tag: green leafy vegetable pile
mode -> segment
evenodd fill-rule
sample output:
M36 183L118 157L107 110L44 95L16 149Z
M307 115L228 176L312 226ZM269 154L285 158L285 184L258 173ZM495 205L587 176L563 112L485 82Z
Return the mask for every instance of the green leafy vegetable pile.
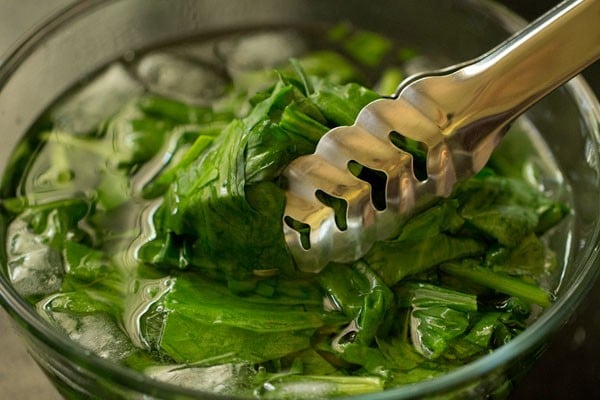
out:
M39 124L37 139L22 143L16 163L26 170L17 195L2 199L2 206L11 219L7 248L9 267L16 288L36 305L44 317L75 339L90 320L110 326L120 351L101 353L154 377L198 388L230 394L285 398L347 395L369 392L424 380L448 371L496 349L524 330L534 308L551 306L552 296L538 285L556 266L554 256L539 237L561 220L569 209L522 181L504 176L492 164L476 177L458 186L453 195L410 219L396 238L377 243L365 257L349 265L331 264L316 276L297 271L281 234L285 184L279 174L295 157L312 152L320 136L335 126L352 124L360 108L381 95L361 85L361 72L338 52L314 52L270 73L268 89L251 94L237 84L211 106L196 106L145 93L88 133L78 134L60 130L50 116ZM370 42L368 34L351 37L346 46L350 54L366 42L373 43L380 53L388 50L389 42ZM404 142L397 145L422 158L418 145ZM389 87L397 74L392 70L380 84ZM42 275L46 285L32 285L30 278ZM247 99L248 111L240 114L240 99ZM375 66L380 59L366 58L363 63ZM38 256L50 261L31 263Z

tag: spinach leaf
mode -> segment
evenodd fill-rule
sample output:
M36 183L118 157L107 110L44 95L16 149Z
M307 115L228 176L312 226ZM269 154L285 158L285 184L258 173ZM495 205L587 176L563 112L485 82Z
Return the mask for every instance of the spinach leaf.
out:
M284 294L281 303L276 297L267 302L256 302L251 298L237 296L225 290L219 289L219 285L196 276L192 280L189 273L177 278L171 291L164 297L163 304L167 312L160 342L161 349L179 362L193 362L232 353L232 359L254 363L278 358L310 347L310 340L316 329L330 324L337 325L346 320L337 313L324 313L318 305L300 304L291 304Z
M184 157L187 161L175 172L175 179L165 194L164 203L155 220L158 237L168 239L172 232L186 242L192 241L189 258L195 267L212 271L210 275L237 280L251 278L253 271L276 268L287 274L293 273L294 267L283 238L281 220L284 204L283 191L274 184L284 167L295 158L312 151L318 139L328 128L324 123L336 125L345 120L353 122L357 112L368 102L377 97L375 93L354 84L342 86L310 77L313 93L302 93L295 79L282 76L279 81L258 100L251 112L244 119L233 120L221 134L194 159ZM156 260L158 256L147 249L143 252L145 260Z
M371 268L381 275L384 281L391 285L395 284L405 277L419 273L447 261L483 254L485 250L485 245L475 239L455 237L442 233L425 240L418 239L414 240L382 241L376 243L364 258Z
M318 51L275 70L246 71L235 76L228 92L210 106L194 106L152 95L142 95L85 135L59 131L49 122L40 134L36 158L27 165L28 177L21 182L22 195L2 200L2 208L13 216L9 268L17 288L37 304L45 318L61 327L107 322L118 341L127 336L126 352L115 358L156 378L185 384L217 374L223 375L202 388L229 394L267 398L301 398L361 394L432 378L453 369L512 340L526 327L534 305L549 306L553 297L535 283L555 266L556 261L540 236L568 214L568 208L516 178L518 170L509 171L510 178L495 174L509 169L509 159L493 162L473 179L458 185L450 198L440 200L413 216L400 227L398 236L375 244L365 257L347 265L332 263L315 277L296 270L282 234L285 183L280 174L297 157L312 152L323 134L336 126L353 124L360 109L380 95L356 82L365 82L362 69L394 54L386 39L341 25L330 33L350 59L331 51ZM421 143L391 134L392 143L412 154L419 177L425 179L426 149ZM403 74L400 68L390 68L380 83L380 90L392 91ZM363 63L358 68L349 59ZM43 256L46 264L35 263Z
M459 186L456 192L456 197L461 203L460 214L467 222L481 232L493 238L503 245L513 247L531 232L542 233L560 221L568 211L566 207L544 195L525 182L491 175L481 178L468 180Z
M418 352L431 359L435 359L443 354L454 339L464 334L470 323L470 312L476 312L478 308L475 296L466 294L428 284L409 284L401 285L397 290L399 306L410 308L410 323L409 330L413 345Z
M486 255L485 261L494 271L503 272L512 275L525 275L531 277L540 277L551 271L555 267L556 261L553 255L536 235L532 233L527 236L514 247L510 248L499 246L489 251Z
M366 104L379 98L378 94L371 90L354 83L350 83L346 85L336 85L326 80L314 77L310 80L314 90L309 97L333 126L345 126L353 124L359 112Z

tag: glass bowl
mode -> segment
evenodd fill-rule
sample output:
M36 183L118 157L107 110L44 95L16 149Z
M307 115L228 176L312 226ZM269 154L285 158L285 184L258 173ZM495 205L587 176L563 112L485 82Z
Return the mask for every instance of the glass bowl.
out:
M181 0L174 2L159 0L133 0L107 1L89 0L76 3L39 26L13 49L0 67L0 129L3 144L0 148L1 173L5 175L7 161L16 144L40 114L60 95L75 84L114 60L137 51L202 33L261 26L317 26L347 21L359 27L382 33L427 54L434 54L434 62L443 65L470 59L490 49L524 25L523 21L502 7L487 1L385 0L373 5L357 0L331 0L327 1L289 0L284 3L277 0ZM567 320L598 276L600 217L599 144L600 106L583 80L576 78L550 95L527 113L527 123L542 133L572 193L571 204L574 211L568 222L569 234L561 236L558 257L567 267L558 280L555 304L547 310L524 332L508 344L476 361L438 378L356 398L373 399L454 398L501 398L506 396L540 354L548 340ZM2 304L12 317L32 356L65 397L98 399L115 398L154 399L223 398L213 394L194 391L155 380L95 355L52 328L22 299L11 285L6 267L5 240L5 221L1 220L0 258L2 262L0 290Z

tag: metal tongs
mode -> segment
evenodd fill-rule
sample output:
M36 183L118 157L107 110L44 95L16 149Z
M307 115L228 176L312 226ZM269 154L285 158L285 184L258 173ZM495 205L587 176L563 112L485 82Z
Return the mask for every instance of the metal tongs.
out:
M455 184L477 173L485 164L513 120L554 89L567 81L600 57L600 0L577 0L563 2L505 42L477 59L441 70L410 77L401 84L395 96L374 101L362 109L353 125L332 129L321 138L314 153L294 160L283 173L287 180L286 203L283 226L286 242L297 265L302 271L319 272L328 262L351 262L363 256L377 240L386 239L398 234L402 224L410 215L438 198L450 195ZM426 145L426 178L420 180L415 176L412 155L393 145L390 135L398 134ZM374 202L375 183L371 177L383 177L384 202ZM357 168L373 172L364 176L356 175Z

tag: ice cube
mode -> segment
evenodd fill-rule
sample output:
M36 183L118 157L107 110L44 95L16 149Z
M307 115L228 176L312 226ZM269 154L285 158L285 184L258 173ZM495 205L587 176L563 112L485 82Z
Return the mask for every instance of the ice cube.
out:
M244 364L224 364L208 367L201 367L174 365L158 366L147 368L144 372L151 377L157 380L192 389L200 390L214 393L227 394L235 394L238 389L244 385L245 381L255 373L253 369L249 366Z
M121 330L112 318L108 314L102 313L98 313L86 315L77 315L59 312L46 311L46 316L52 324L66 333L70 339L76 342L86 349L103 358L117 361L125 358L132 354L136 350L125 333Z
M185 43L169 48L170 53L179 55L184 58L191 59L204 63L209 63L215 65L220 65L220 61L215 51L215 41L201 41L197 42Z
M164 52L153 52L143 57L137 65L136 72L140 80L152 91L158 94L178 100L195 104L205 104L224 93L226 79L211 68L176 55Z
M11 260L8 263L9 272L12 284L19 294L24 297L44 295L58 291L62 284L62 261L59 253L48 247L44 247L32 251Z
M217 44L216 50L220 57L224 60L229 71L234 74L238 71L258 70L259 69L270 68L287 63L290 58L298 56L306 51L306 43L297 33L289 31L283 31L279 32L262 32L224 40Z
M66 100L58 104L51 112L51 117L55 124L55 129L69 131L75 133L86 133L92 131L103 121L117 112L128 102L144 91L143 86L133 78L122 64L116 62L82 88L78 90Z
M25 253L40 246L40 240L39 236L32 233L28 228L28 224L23 219L17 218L11 222L7 229L7 255L9 260Z
M59 252L41 242L41 237L29 231L25 222L17 218L9 227L7 231L8 244L7 249L7 265L10 278L14 288L22 297L43 296L59 291L62 285L63 269L62 258Z

